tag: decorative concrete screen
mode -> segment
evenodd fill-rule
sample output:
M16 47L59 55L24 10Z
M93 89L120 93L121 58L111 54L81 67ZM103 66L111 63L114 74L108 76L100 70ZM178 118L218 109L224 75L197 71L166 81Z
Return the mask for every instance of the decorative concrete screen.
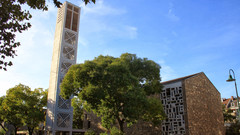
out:
M47 108L46 125L46 129L48 134L57 134L68 131L69 134L72 134L72 125L73 109L71 106L71 99L63 99L60 95L60 84L68 70L73 64L76 64L77 53L78 33L79 24L80 8L66 1L58 11L57 20L55 34L53 52L51 70L50 77L50 81L48 93L48 103Z
M164 88L161 94L161 98L162 102L165 112L167 115L167 119L163 121L162 126L162 132L164 135L177 134L185 134L185 126L184 113L183 96L183 92L182 87L180 82L176 82L178 83L175 83L164 85Z

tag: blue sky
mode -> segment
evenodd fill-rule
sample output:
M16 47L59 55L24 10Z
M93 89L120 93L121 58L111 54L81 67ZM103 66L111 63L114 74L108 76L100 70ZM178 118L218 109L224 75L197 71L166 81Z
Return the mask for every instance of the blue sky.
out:
M227 83L228 72L231 67L235 72L238 86L240 91L240 64L239 60L240 56L240 0L202 0L198 1L188 0L154 0L150 1L146 0L97 0L96 4L84 5L81 0L70 0L71 3L82 7L80 21L80 29L78 45L78 58L77 63L82 63L86 60L90 60L100 55L109 55L117 57L126 52L133 53L140 57L146 57L160 64L162 81L173 79L200 72L204 72L219 91L222 97L236 96L234 83ZM35 10L31 10L33 17L31 20L32 28L20 34L17 34L17 39L22 44L17 50L18 56L12 59L14 65L8 68L8 72L0 71L0 96L5 95L6 90L20 83L30 86L32 89L40 87L47 89L49 84L49 80L52 52L57 10L52 3L48 3L49 7L49 11L45 12Z

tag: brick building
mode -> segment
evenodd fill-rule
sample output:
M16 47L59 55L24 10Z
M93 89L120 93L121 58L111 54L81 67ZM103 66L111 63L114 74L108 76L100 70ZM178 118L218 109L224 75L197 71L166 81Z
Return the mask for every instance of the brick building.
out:
M136 124L131 127L126 129L126 134L129 135L164 135L224 135L224 122L222 110L220 94L215 87L203 72L199 73L176 79L168 81L162 83L164 86L163 90L160 96L165 112L167 116L167 119L163 121L162 126L154 127L149 123L140 122ZM89 128L99 132L103 131L104 129L101 125L100 118L99 118L92 114L87 114L89 115L85 115L84 126L85 130Z
M163 121L162 126L162 131L164 135L176 134L197 135L224 135L224 121L222 111L221 101L220 94L211 82L203 72L199 73L180 78L164 82L163 81L164 88L160 96L164 107L165 112L169 118Z

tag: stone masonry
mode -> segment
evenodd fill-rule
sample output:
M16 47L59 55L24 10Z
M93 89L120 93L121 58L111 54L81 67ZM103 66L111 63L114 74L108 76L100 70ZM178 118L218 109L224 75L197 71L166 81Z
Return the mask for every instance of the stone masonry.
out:
M186 128L186 133L189 135L224 135L224 121L222 112L221 99L220 94L213 84L209 80L204 73L200 73L190 78L183 81L183 86L185 90L185 99L186 111L185 109L186 115Z

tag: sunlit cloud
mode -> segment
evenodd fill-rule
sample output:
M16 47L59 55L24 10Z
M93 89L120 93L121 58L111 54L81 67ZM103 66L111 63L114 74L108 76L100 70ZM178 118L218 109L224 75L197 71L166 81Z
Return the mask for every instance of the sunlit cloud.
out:
M99 0L95 2L97 3L93 5L87 5L87 6L83 3L80 4L80 7L82 7L82 11L83 11L82 15L84 16L88 14L89 15L99 16L112 15L119 15L127 13L125 12L127 11L123 9L119 9L113 8L112 7L105 4L104 5L104 1L103 0Z
M129 36L132 40L133 39L137 37L137 28L132 26L125 26L126 32Z
M166 17L172 21L179 21L180 19L181 18L177 16L174 11L174 7L173 3L170 3L169 5L168 14L167 12Z
M87 40L91 39L98 42L98 43L102 43L115 38L133 39L137 38L137 34L138 28L135 26L130 25L125 23L117 22L114 23L105 18L118 16L120 17L126 13L127 11L124 9L111 7L110 5L105 4L103 0L99 0L93 5L86 5L83 3L80 4L82 11L80 18L80 39L83 39L82 44L86 46L87 45L91 45L91 41Z
M177 76L176 72L174 71L172 67L168 66L164 60L159 60L158 63L159 63L161 67L160 72L161 77L161 81L167 81L173 79L175 79Z
M89 45L89 43L86 39L81 36L80 36L78 40L78 45L82 46L86 46L85 47Z

